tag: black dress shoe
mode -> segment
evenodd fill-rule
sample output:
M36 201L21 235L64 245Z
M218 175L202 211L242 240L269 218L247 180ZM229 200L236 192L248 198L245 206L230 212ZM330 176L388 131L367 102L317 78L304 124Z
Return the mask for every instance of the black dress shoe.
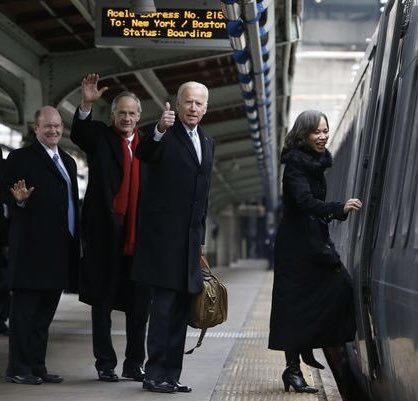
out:
M48 374L43 374L45 375L40 375L40 377L44 383L60 383L64 381L63 377L59 376L60 375Z
M98 376L100 381L111 382L117 382L119 381L119 377L117 375L114 371L114 369L104 369L102 370L98 370Z
M25 384L38 385L43 383L42 379L40 377L32 375L33 374L28 374L24 375L15 375L13 376L9 375L5 377L6 382L21 384Z
M171 383L177 388L177 392L191 392L192 390L192 388L186 385L184 385L177 381L175 381Z
M145 372L142 366L125 367L125 365L122 373L122 377L130 379L133 379L134 381L143 382L145 376Z
M173 393L177 391L177 387L173 384L165 381L159 382L161 381L149 380L144 380L143 383L143 388L150 391L154 392L167 393Z

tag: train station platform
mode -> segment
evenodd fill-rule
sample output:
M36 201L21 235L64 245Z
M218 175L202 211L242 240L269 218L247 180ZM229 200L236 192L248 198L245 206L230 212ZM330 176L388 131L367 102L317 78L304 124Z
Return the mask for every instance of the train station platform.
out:
M285 393L281 376L285 366L284 353L267 350L269 319L273 273L266 270L264 264L259 261L246 262L228 268L214 268L213 272L224 280L228 288L229 302L228 322L208 330L202 345L191 355L185 355L181 382L194 388L191 393L160 394L143 390L141 383L125 379L112 383L98 381L92 353L90 307L78 301L77 295L63 294L54 320L51 326L47 357L47 366L50 373L63 375L65 381L60 384L22 385L4 382L4 374L7 362L8 338L0 337L0 401L74 401L140 400L213 401L341 401L330 370L321 352L315 351L317 358L327 367L322 372L302 364L302 370L308 383L319 388L319 394L294 393ZM124 315L116 311L112 313L114 345L119 357L116 373L121 374L125 343ZM200 331L189 328L186 343L187 350L195 345Z

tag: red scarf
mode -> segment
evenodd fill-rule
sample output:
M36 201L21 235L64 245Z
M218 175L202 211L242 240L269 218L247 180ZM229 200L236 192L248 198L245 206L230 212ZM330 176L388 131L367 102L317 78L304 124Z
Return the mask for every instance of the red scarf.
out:
M124 248L124 254L129 255L133 255L135 247L136 235L137 214L138 210L138 202L140 191L140 160L135 157L135 151L139 141L139 137L137 129L133 130L134 137L131 143L132 157L128 147L128 143L125 137L120 134L121 144L123 155L123 176L119 190L113 201L113 208L116 214L120 216L122 222L124 222L125 233ZM114 126L115 132L118 132Z

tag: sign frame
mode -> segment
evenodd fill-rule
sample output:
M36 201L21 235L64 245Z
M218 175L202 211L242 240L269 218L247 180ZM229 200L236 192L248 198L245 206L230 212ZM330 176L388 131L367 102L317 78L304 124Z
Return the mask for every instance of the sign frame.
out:
M185 4L181 3L181 7L172 8L159 8L157 3L157 13L148 15L142 19L139 15L132 17L134 13L130 8L130 0L113 1L107 0L96 0L96 6L95 46L100 47L167 48L178 48L216 50L230 51L232 49L227 33L226 26L227 20L218 18L222 14L221 7L215 9L205 2L197 2L198 4L193 4L193 8L184 8ZM226 38L205 38L198 35L208 36L207 32L214 32L218 36L222 33ZM123 36L124 32L131 34L150 34L150 37L136 36ZM214 17L208 21L202 21L201 15ZM186 35L190 37L173 36L172 38L164 36L170 34L176 35ZM217 27L222 24L218 21L225 23L225 31ZM161 24L163 28L157 28L154 23ZM215 31L205 27L213 26ZM195 14L196 19L188 19ZM171 15L176 18L164 18ZM180 27L176 24L181 22ZM203 26L202 30L198 26ZM103 14L107 11L107 15Z

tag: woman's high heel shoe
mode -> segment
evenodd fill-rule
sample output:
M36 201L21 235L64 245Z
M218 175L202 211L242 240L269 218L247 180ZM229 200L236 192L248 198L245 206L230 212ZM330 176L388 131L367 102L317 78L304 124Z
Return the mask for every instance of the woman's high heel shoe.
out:
M311 350L301 352L301 357L303 362L308 365L315 368L320 369L324 369L324 366L315 359L312 349L309 349Z
M289 365L285 370L282 375L282 379L284 384L285 392L289 392L291 385L296 392L303 393L301 392L310 393L317 393L319 389L312 387L307 384L298 365Z

